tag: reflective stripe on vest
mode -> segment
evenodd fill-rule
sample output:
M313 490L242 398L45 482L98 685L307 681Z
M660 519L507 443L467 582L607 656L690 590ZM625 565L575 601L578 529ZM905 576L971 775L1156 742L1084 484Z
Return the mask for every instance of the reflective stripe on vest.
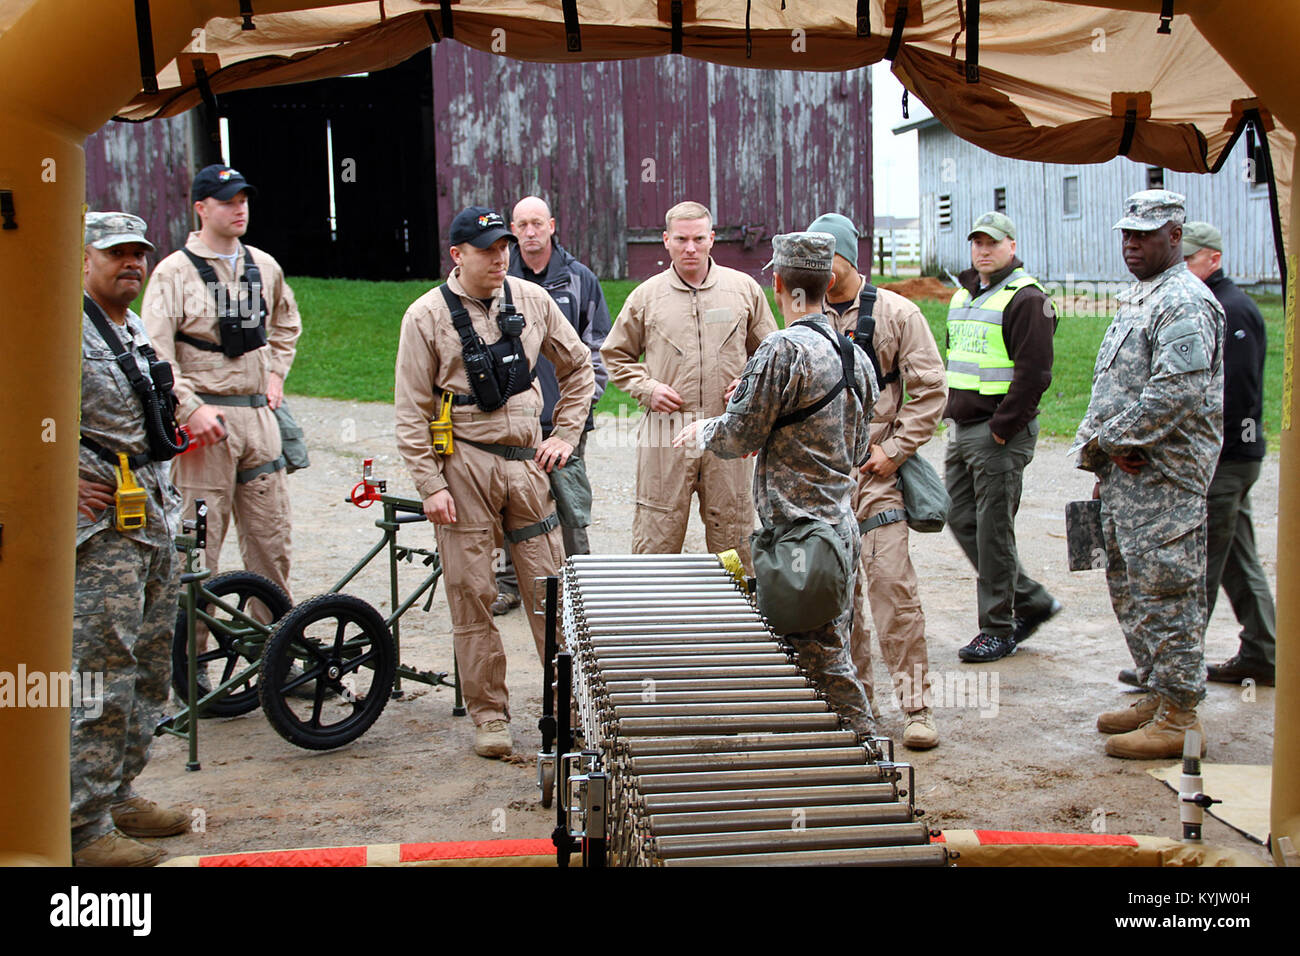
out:
M1012 299L1020 289L1032 286L1044 291L1040 282L1018 267L1001 282L974 298L966 288L959 288L950 301L947 324L950 347L947 362L948 388L976 391L983 395L1007 395L1014 371L1014 363L1008 355L1002 333L1003 312Z

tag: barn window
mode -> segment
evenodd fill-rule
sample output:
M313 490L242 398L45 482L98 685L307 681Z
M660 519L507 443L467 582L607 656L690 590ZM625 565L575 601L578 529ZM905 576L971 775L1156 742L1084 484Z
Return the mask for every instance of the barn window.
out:
M1006 187L998 187L994 189L994 198L993 205L994 211L1001 213L1005 213L1007 208L1006 203Z
M940 195L938 202L938 216L940 228L947 229L951 229L952 224L951 205L951 195Z
M1063 215L1067 217L1076 217L1080 215L1080 205L1078 176L1065 176L1063 180Z
M1165 189L1164 174L1164 169L1161 167L1148 167L1146 171L1146 180L1148 189Z

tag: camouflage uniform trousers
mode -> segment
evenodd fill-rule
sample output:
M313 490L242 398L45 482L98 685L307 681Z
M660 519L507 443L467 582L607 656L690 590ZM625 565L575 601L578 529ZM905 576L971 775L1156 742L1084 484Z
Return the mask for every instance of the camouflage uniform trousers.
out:
M80 850L113 829L110 806L133 796L131 783L146 765L154 729L164 711L169 691L170 648L177 612L180 562L170 540L150 546L108 529L94 535L77 548L73 640L73 671L104 674L102 712L95 718L74 705L71 723L71 818L73 851Z
M1125 504L1107 494L1108 482L1102 482L1102 524L1107 553L1107 580L1111 601L1140 678L1155 691L1184 709L1194 709L1205 696L1205 669L1203 643L1206 621L1205 573L1207 556L1206 531L1204 522L1164 542L1158 532L1145 529L1146 534L1123 530L1115 520L1115 510Z
M875 735L877 731L870 704L855 670L849 651L853 626L854 608L851 599L847 608L833 620L815 629L782 635L794 650L799 664L809 675L825 697L830 707L849 723L853 730L864 735ZM858 568L859 542L857 534L852 534L851 568Z

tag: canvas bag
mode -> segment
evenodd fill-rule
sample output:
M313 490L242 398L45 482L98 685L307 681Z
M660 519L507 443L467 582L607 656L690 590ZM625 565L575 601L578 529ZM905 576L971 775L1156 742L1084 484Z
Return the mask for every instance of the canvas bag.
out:
M932 465L917 453L908 457L898 469L899 483L902 492L909 529L923 533L934 533L943 530L951 504L951 499L942 480Z
M800 518L791 523L766 526L751 536L751 549L757 584L757 600L760 611L777 634L788 634L812 630L838 618L852 603L852 572L849 547L828 523L812 518Z

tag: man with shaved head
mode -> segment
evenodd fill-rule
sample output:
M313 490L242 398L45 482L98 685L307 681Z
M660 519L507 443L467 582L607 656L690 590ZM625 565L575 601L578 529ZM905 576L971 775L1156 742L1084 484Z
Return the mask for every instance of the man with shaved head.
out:
M556 222L546 201L529 195L517 203L512 214L511 229L517 240L511 251L508 274L543 286L591 351L596 382L592 408L603 393L608 377L599 351L610 329L610 317L600 284L593 272L559 244L555 237ZM554 368L544 357L539 357L536 371L542 388L543 402L541 421L543 438L549 437L553 427L552 412L560 393ZM507 550L503 567L497 571L498 596L492 605L493 615L503 614L520 605L517 576ZM590 550L586 528L572 528L561 525L566 555L587 554ZM584 459L587 434L595 425L590 411L583 431L574 453Z

